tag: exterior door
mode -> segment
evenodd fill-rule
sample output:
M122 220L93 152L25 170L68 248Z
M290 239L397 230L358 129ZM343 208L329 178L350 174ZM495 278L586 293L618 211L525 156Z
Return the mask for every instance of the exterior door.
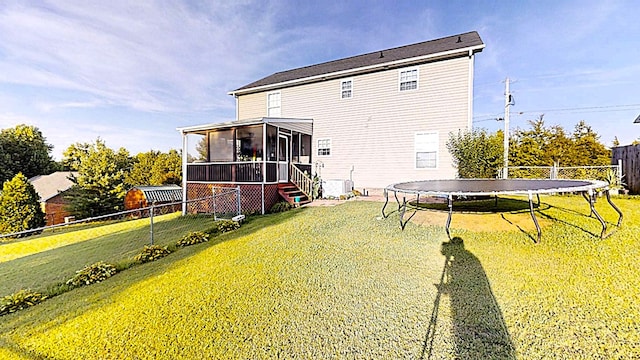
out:
M289 182L289 138L284 135L280 135L278 145L278 160L279 182Z

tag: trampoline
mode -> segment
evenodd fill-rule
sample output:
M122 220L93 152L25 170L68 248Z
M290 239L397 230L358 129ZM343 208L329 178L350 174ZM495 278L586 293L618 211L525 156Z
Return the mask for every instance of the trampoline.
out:
M384 190L385 202L382 211L383 218L387 218L390 214L386 214L385 210L389 202L389 193L393 193L397 203L401 227L403 231L406 224L417 212L417 206L412 215L404 219L408 204L406 199L407 195L416 196L418 204L421 196L438 196L447 198L448 215L445 228L448 238L451 239L450 227L453 210L454 197L463 196L488 196L509 195L528 195L529 211L537 231L537 242L541 241L542 231L534 213L533 194L537 197L538 207L540 203L539 194L571 192L580 192L589 204L591 212L602 225L601 238L607 237L607 226L604 220L594 207L596 190L603 190L606 196L607 201L619 215L617 226L621 225L623 214L611 200L607 181L530 179L452 179L448 180L429 180L398 183L387 186ZM402 194L402 202L399 198L398 194Z

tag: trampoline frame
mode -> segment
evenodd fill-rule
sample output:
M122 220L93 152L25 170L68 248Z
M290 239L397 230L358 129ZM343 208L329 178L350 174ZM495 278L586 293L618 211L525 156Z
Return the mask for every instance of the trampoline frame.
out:
M448 215L445 228L449 240L451 240L450 227L453 210L454 196L495 196L497 201L497 195L528 195L529 211L537 231L537 238L536 243L540 242L542 234L540 226L534 212L533 195L537 196L538 208L540 204L540 194L571 192L579 192L589 204L591 212L601 224L602 228L600 235L601 240L607 237L613 233L607 234L607 226L603 218L595 209L596 190L604 191L608 204L619 214L617 227L621 226L623 214L617 206L612 202L609 191L609 183L602 181L584 180L512 179L452 179L448 180L432 180L405 182L389 185L384 189L385 203L382 209L382 218L387 218L391 213L385 215L385 209L389 202L389 193L393 191L398 207L401 228L403 231L407 223L417 213L418 205L413 212L406 220L404 218L408 203L406 199L406 194L416 195L416 204L419 204L420 195L431 196L447 196ZM403 189L402 186L445 182L462 184L482 181L489 182L515 181L522 184L528 182L541 182L546 183L555 182L569 185L564 187L535 188L506 190L476 191L467 191L463 190L451 191L423 189ZM403 194L401 203L398 197L398 193Z

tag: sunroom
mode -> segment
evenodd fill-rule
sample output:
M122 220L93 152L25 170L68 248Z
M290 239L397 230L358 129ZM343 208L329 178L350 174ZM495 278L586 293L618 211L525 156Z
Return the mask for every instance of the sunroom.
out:
M179 128L183 138L183 183L186 199L210 195L212 187L240 186L243 211L264 212L281 198L278 189L286 185L294 186L310 197L312 161L311 150L313 123L312 119L274 118L263 117L236 121ZM189 155L189 150L195 145L196 155ZM189 143L193 138L197 138L194 145Z

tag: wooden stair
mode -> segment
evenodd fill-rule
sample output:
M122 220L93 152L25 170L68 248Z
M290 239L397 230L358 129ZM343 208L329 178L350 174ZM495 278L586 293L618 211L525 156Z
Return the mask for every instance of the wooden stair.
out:
M290 183L284 183L278 184L278 191L282 198L286 201L293 205L296 205L295 199L297 197L299 197L299 202L297 205L302 205L312 202L295 184L288 182Z

